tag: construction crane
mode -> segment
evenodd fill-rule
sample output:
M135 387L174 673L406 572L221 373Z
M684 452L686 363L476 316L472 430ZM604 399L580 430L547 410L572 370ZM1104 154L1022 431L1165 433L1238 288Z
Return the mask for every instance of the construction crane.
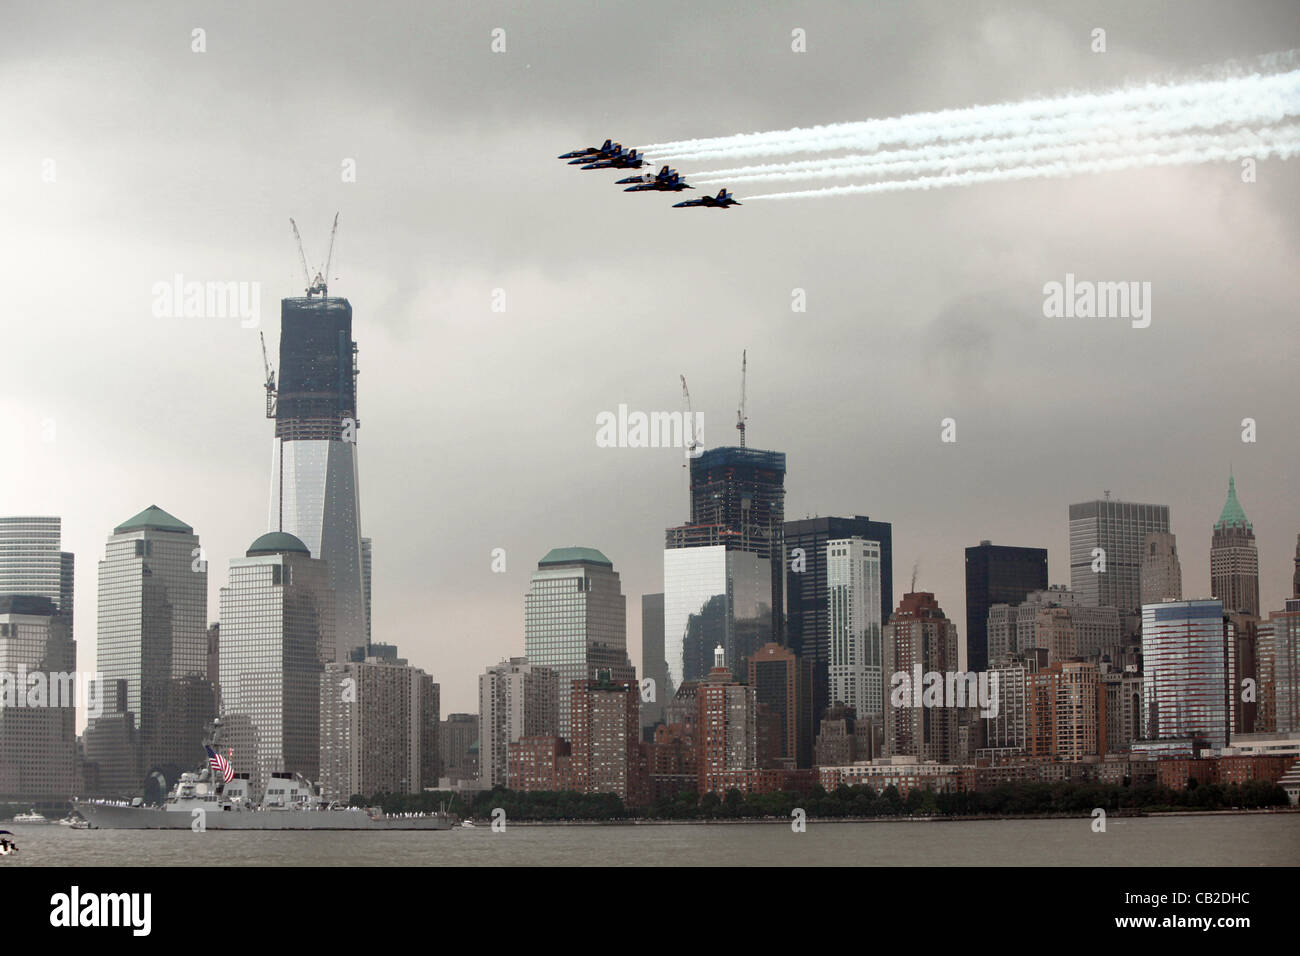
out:
M275 418L276 402L276 391L275 374L270 366L264 339L264 334L259 331L266 378L264 385L266 392L266 418Z
M328 293L328 276L332 260L332 252L340 214L336 213L331 231L326 263L323 271L318 270L313 280L306 260L300 233L292 216L290 221L296 241L305 280L307 284L305 289L307 297L311 298L315 293L319 293L325 298Z
M745 415L746 393L747 361L747 350L743 350L742 355L742 377L739 407L737 413L737 420L736 427L740 433L740 447L745 447L746 441L746 430L747 416Z
M695 450L702 444L696 437L694 430L694 416L687 382L684 374L680 376L686 412L686 418L684 424L684 432L687 436L687 458L696 458ZM687 467L687 461L683 461L683 468Z

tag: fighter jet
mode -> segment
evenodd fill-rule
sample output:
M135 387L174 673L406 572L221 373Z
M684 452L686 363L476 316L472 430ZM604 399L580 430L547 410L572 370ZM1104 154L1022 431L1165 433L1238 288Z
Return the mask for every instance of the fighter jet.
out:
M622 151L612 157L604 159L582 166L583 170L607 169L640 168L644 163L644 157L634 149Z
M658 173L629 178L617 181L617 184L631 184L623 191L677 191L694 188L681 179L680 174L665 164Z
M589 153L579 155L567 163L571 165L580 165L597 160L604 160L612 158L623 153L623 147L618 143L612 143L607 140L605 144Z
M731 196L724 187L716 197L706 195L699 198L674 204L673 208L681 208L697 206L715 208L726 208L733 205L742 205Z
M588 159L595 158L597 154L612 154L614 150L614 145L610 139L606 139L601 147L597 147L593 146L563 154L556 158L567 160L586 158Z

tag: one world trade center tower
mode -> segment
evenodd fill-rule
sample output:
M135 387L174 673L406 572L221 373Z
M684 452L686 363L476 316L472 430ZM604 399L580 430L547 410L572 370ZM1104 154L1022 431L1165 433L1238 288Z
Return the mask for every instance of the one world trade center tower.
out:
M327 561L329 581L335 592L337 641L332 659L346 661L355 649L368 645L367 577L360 528L357 450L356 345L352 338L352 310L347 298L329 297L322 286L319 295L282 299L278 389L268 369L268 416L275 420L268 530L288 532L298 537L315 557Z

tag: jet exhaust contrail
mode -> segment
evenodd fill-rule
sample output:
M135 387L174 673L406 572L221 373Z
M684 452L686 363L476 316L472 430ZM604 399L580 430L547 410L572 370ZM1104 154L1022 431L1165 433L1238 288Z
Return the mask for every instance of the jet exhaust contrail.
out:
M849 154L704 171L691 179L701 185L861 177L895 177L889 181L776 193L750 198L783 198L936 188L986 182L1245 158L1287 158L1295 154L1300 113L1300 72L1294 52L1259 58L1256 64L1290 67L1289 72L1241 75L1173 84L1149 84L1121 90L947 110L882 119L655 144L644 151L664 161L682 162L788 156L857 150ZM917 175L942 169L942 176Z
M938 176L759 195L746 197L746 202L763 199L783 199L882 192L924 190L981 183L1041 178L1066 178L1076 174L1109 172L1129 169L1171 165L1183 165L1250 158L1263 159L1273 157L1287 159L1300 154L1300 127L1295 127L1292 138L1267 145L1257 145L1228 148L1217 146L1208 149L1188 150L1167 154L1136 156L1078 162L1063 161L1037 166L1023 166Z
M1300 135L1300 124L1266 129L1190 135L1119 139L1019 149L989 149L964 156L938 156L934 158L882 163L868 161L789 171L758 172L745 175L718 176L713 174L694 180L701 185L771 182L807 179L829 179L859 176L911 175L938 170L949 172L987 167L1012 167L1057 162L1081 162L1134 155L1167 155L1209 150L1217 147L1228 149L1282 145Z
M644 152L680 161L827 151L852 147L874 150L889 144L919 145L927 142L963 140L983 136L997 136L1076 128L1084 124L1116 122L1164 110L1191 108L1201 116L1203 124L1236 123L1238 112L1247 108L1257 115L1294 105L1300 88L1300 70L1273 76L1256 76L1172 86L1149 86L1125 91L948 110L885 119L691 141L645 147Z

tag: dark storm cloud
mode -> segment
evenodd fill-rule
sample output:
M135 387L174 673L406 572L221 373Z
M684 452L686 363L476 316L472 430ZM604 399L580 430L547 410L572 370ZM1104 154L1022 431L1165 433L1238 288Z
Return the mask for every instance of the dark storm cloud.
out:
M1172 505L1188 595L1208 592L1208 531L1222 503L1229 459L1260 540L1264 606L1279 606L1300 517L1294 498L1293 372L1296 163L1262 163L1256 184L1219 165L911 194L760 204L720 213L670 210L662 197L621 195L603 174L579 172L552 157L609 136L636 143L842 121L1109 87L1127 80L1300 45L1295 4L708 4L179 4L12 7L0 44L0 112L11 146L1 159L10 361L0 394L23 467L0 471L0 512L64 514L66 545L77 551L82 667L92 664L96 560L113 525L154 500L198 529L210 559L213 613L227 562L264 528L269 458L257 330L218 320L156 320L148 310L151 284L174 275L262 282L263 327L274 350L278 301L301 283L287 217L297 217L311 259L322 256L332 211L342 209L333 291L352 299L360 352L360 463L364 531L375 538L375 640L393 641L443 683L443 711L476 709L476 673L522 646L522 597L530 568L551 546L598 546L622 574L637 662L640 593L660 590L662 528L686 520L685 471L673 450L596 448L595 415L618 407L677 410L685 372L710 445L733 441L741 349L750 349L750 443L789 453L789 514L863 513L895 523L896 580L921 561L920 582L964 628L962 548L981 539L1050 548L1053 582L1067 582L1066 505L1102 493ZM1153 282L1155 314L1150 329L1043 318L1042 286L1065 276ZM1244 416L1260 420L1258 445L1237 440ZM508 574L490 573L491 548L507 548ZM957 445L938 442L945 416L958 419ZM1108 53L1089 52L1092 28L1107 29ZM58 161L58 184L39 182L43 159ZM189 52L193 28L207 30L207 53ZM506 29L507 54L489 52L494 27ZM793 28L807 30L808 53L790 52ZM58 441L41 444L40 422L58 420ZM340 163L356 160L357 183L341 183ZM804 290L808 312L791 312L792 290ZM505 291L506 312L490 311L494 289Z

